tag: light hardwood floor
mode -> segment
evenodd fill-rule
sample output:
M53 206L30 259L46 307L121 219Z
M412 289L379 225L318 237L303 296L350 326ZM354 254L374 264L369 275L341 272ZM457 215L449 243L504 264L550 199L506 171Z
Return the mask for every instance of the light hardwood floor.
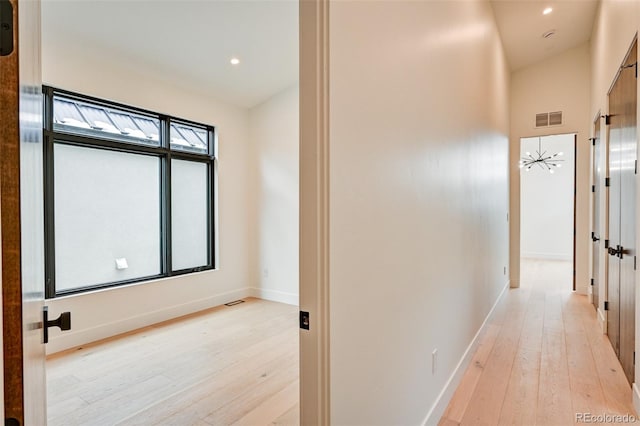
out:
M521 288L509 290L491 318L475 354L440 423L441 426L462 425L576 425L576 413L636 415L632 403L632 392L608 339L601 333L594 308L585 296L571 292L571 266L569 262L523 260Z
M53 355L47 359L48 421L49 426L110 425L294 425L299 424L299 400L297 307L288 305L249 298L245 302L231 307L223 306L146 328L110 339Z

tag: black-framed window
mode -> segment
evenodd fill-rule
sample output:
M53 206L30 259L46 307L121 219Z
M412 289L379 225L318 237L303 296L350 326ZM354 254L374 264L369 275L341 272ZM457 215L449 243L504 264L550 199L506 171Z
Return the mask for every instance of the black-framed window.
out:
M48 298L215 268L215 222L216 136L215 127L46 86L44 90L45 113L44 122L45 256L46 294Z

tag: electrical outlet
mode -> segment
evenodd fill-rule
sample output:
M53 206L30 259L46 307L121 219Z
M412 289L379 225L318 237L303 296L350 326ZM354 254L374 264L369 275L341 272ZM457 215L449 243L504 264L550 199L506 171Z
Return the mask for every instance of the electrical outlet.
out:
M432 353L432 375L435 375L437 370L437 360L438 350L436 349L434 349Z

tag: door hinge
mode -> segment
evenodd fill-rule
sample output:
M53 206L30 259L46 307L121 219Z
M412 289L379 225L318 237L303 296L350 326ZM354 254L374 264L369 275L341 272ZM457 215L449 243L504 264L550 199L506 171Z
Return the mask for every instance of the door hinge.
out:
M633 365L635 365L636 361L636 353L634 350L633 355Z
M632 68L633 66L635 73L635 78L639 77L638 76L638 71L637 62L634 62L634 63L626 65L621 66L621 70L624 69Z
M637 258L634 254L634 270L636 270L637 266Z
M639 161L635 160L635 164L634 168L635 166L634 170L634 174L637 174L637 166L638 162Z
M609 310L609 303L608 301L604 301L604 310L607 311Z
M594 278L591 278L590 281L590 285L593 286L594 286Z
M595 144L596 138L594 137L588 139L592 142L592 145L595 146Z
M608 177L606 178L605 179L605 187L610 187L610 178Z
M300 311L300 328L302 329L309 330L310 328L310 317L309 312L304 311Z
M591 192L594 193L595 193L595 185L592 185Z
M604 248L607 249L609 248L609 241L610 240L606 239L604 241Z
M601 117L605 119L605 125L610 125L610 119L611 115L602 115Z

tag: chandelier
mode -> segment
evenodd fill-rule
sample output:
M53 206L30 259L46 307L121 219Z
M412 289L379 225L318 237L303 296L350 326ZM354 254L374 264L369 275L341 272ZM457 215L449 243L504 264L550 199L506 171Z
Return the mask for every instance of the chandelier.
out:
M525 171L529 171L536 165L552 174L554 173L554 169L561 167L564 160L556 158L563 155L563 152L559 152L552 155L541 149L541 139L539 136L539 146L534 156L530 152L526 152L524 157L519 162L519 168L525 168Z

